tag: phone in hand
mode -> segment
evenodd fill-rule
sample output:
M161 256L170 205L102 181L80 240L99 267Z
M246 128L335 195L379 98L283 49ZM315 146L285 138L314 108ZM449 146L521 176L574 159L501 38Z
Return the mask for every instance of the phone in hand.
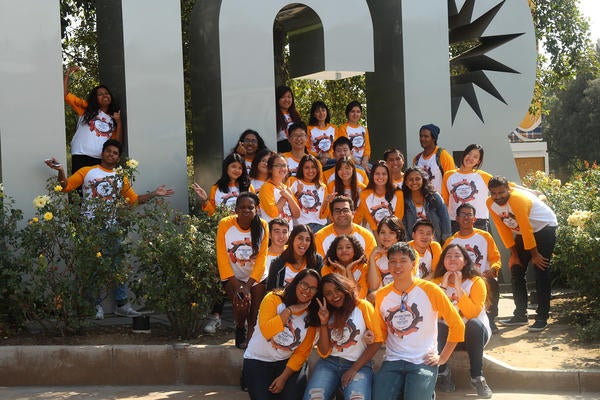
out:
M51 162L51 165L54 167L59 167L63 165L57 161L50 159L46 159L45 162Z

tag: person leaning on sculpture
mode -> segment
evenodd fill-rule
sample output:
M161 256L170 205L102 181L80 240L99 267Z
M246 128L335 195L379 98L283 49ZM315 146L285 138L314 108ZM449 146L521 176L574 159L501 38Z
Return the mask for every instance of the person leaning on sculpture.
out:
M64 99L79 116L75 133L71 142L72 163L71 174L75 173L81 167L99 164L104 143L109 139L113 139L121 143L123 142L123 136L120 111L108 87L102 85L94 87L88 95L86 100L80 98L69 92L69 84L71 73L81 70L79 66L71 66L66 71L64 77Z
M100 164L81 168L67 179L62 165L54 157L44 162L52 169L58 171L58 180L64 192L70 192L82 186L84 201L100 196L98 188L102 188L102 198L106 201L114 201L120 193L130 204L142 204L155 197L171 196L175 191L162 185L151 192L138 196L127 179L114 179L116 174L115 167L119 164L122 148L121 143L110 138L103 144ZM114 313L121 316L134 317L141 315L127 302L127 286L118 284L114 293L117 306ZM104 319L104 312L100 299L96 299L96 319ZM94 218L94 211L93 207L86 207L84 213L89 218ZM105 231L110 235L110 227Z
M546 329L549 312L551 293L551 259L556 241L557 218L553 211L532 192L510 187L506 177L496 176L489 180L488 187L491 195L487 200L487 205L495 225L504 244L510 251L509 265L511 272L512 291L515 304L515 310L511 318L499 322L505 325L527 325L527 300L526 275L527 268L530 261L534 264L538 299L535 322L527 328L532 332L537 332Z

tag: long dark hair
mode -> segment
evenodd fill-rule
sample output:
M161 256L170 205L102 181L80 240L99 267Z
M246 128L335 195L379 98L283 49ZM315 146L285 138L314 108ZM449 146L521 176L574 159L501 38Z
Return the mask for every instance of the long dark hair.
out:
M114 127L116 128L116 121L112 118L112 114L118 111L119 109L109 88L103 85L100 85L93 88L88 95L86 100L87 106L83 114L83 120L87 125L97 116L100 110L100 106L97 99L97 93L99 89L104 89L108 92L111 97L111 102L106 113L110 116Z
M317 126L318 125L318 121L314 115L317 109L322 108L326 110L327 115L325 119L325 124L329 124L330 122L330 112L325 102L321 101L316 101L314 102L313 102L311 107L309 119L309 125L313 126Z
M235 162L239 162L242 168L242 173L236 182L240 192L244 192L248 190L250 186L250 180L248 176L246 171L245 162L242 156L236 153L231 153L223 160L222 167L222 173L221 177L217 180L216 184L221 191L225 193L229 193L229 185L230 179L227 173L228 166Z
M305 254L306 264L306 268L315 268L317 260L316 259L316 248L314 235L312 231L308 225L301 224L295 226L292 230L289 236L286 249L283 251L279 257L282 262L287 263L295 263L299 261L295 259L293 248L293 242L296 236L303 232L305 232L309 234L311 241L310 245Z
M405 183L403 184L402 189L405 199L412 199L411 190L407 187L406 182L408 177L410 173L415 172L419 173L421 175L423 184L420 190L426 201L432 198L436 192L435 189L429 180L427 173L420 167L414 166L405 170L404 175L404 179Z
M404 226L402 222L399 218L394 215L390 215L392 216L387 216L382 219L378 224L376 231L378 235L381 231L381 230L384 225L386 226L396 234L397 242L402 242L406 241L406 231Z
M327 302L327 308L332 316L334 317L333 326L334 329L343 329L346 321L349 317L356 306L358 301L356 295L355 284L349 279L339 274L334 273L326 275L322 278L320 286L319 295L320 299L324 297L323 289L325 283L331 283L344 294L344 300L343 304L340 308L336 308Z
M475 276L480 276L481 274L477 270L466 249L461 245L457 243L452 243L445 248L441 254L437 267L434 273L433 278L443 277L447 270L444 265L444 260L446 255L450 249L454 248L458 248L461 252L465 260L465 264L461 272L463 279L469 279Z
M299 180L304 180L304 176L303 169L304 165L308 162L312 162L316 168L317 174L311 183L314 183L318 185L321 179L321 171L320 164L317 159L313 155L305 154L301 159L298 165L296 173L296 178L301 179Z
M484 150L482 146L477 144L469 144L465 149L462 154L461 159L461 167L464 163L464 160L467 154L469 153L473 150L477 150L479 151L480 159L478 164L472 169L477 170L482 166L484 155Z
M336 237L331 244L326 254L325 261L329 264L330 259L335 262L338 262L339 260L336 253L336 249L339 242L344 239L349 240L353 247L354 251L353 261L357 260L365 254L364 248L356 238L352 235L343 234Z
M264 148L264 149L257 151L253 160L251 164L251 167L249 173L249 177L252 178L257 178L258 172L258 165L263 158L268 155L270 156L273 152L267 148ZM268 172L267 175L268 177Z
M287 307L298 304L298 299L296 293L297 286L302 279L308 275L312 276L317 280L319 287L321 282L321 276L316 270L308 268L307 269L301 270L294 278L283 290L275 290L274 293L281 297L283 303ZM305 320L306 326L320 326L320 321L318 314L319 307L316 300L316 296L314 296L311 301L308 307L308 312Z
M395 194L396 188L392 181L393 181L390 173L389 168L385 162L386 161L378 161L372 168L370 174L368 183L366 189L371 189L374 193L375 189L374 175L377 168L384 168L387 174L388 178L385 187L385 199L389 202L391 202Z
M360 193L358 189L358 180L357 175L356 166L352 157L342 157L337 161L335 165L334 178L334 190L339 194L345 194L345 186L342 180L338 175L338 172L342 165L347 164L353 169L353 173L351 178L350 187L351 192L350 197L353 200L354 204L357 204L359 199Z
M259 214L259 210L260 202L259 198L255 193L244 191L239 194L236 200L236 209L242 199L247 198L251 199L254 203L256 208L257 208L256 213L250 224L250 233L252 245L252 255L255 256L258 254L263 238L264 234L264 228L261 220Z
M275 104L276 110L276 114L277 130L279 131L287 129L287 123L284 116L279 107L278 101L285 93L290 92L292 96L292 102L288 110L289 115L294 123L302 121L300 115L296 109L294 96L293 92L290 87L286 86L280 86L276 88Z

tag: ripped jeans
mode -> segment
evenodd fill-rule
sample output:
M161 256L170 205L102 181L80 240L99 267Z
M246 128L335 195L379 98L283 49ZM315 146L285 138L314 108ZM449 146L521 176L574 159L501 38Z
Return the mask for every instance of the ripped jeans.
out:
M354 362L338 357L330 356L328 357L319 359L314 368L303 396L303 400L329 400L341 384L342 375L351 368ZM343 390L345 400L370 400L373 378L373 371L371 361L362 367L357 373L352 380Z

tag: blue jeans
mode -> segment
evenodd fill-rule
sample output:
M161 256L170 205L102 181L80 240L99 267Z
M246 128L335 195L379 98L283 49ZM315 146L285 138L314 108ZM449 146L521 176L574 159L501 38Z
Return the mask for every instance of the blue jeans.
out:
M320 359L315 366L305 391L303 400L325 400L330 399L340 385L341 377L347 370L351 368L354 362L339 357L331 356L324 359ZM370 361L360 369L349 384L343 389L344 395L344 399L359 399L370 400L373 378L373 371Z
M402 360L397 361L384 361L375 378L372 397L377 400L382 399L397 399L401 393L404 399L409 400L431 400L434 392L437 376L437 366L431 366L423 364L415 364Z
M243 370L244 378L248 391L251 400L300 400L306 386L306 377L307 367L306 363L299 371L293 373L288 379L282 392L277 394L271 393L268 389L272 382L276 378L283 372L286 367L288 360L275 361L271 362L263 361L252 359L243 359Z

